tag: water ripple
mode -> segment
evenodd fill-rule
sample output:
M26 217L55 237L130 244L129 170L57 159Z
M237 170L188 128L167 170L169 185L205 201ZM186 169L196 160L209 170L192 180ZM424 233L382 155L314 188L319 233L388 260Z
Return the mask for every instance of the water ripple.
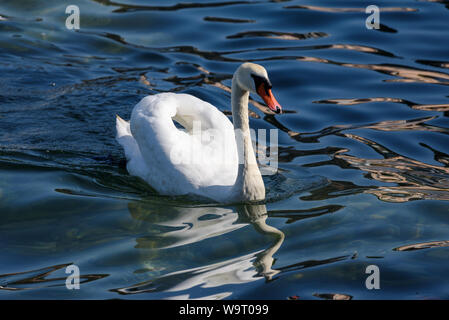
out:
M66 268L68 266L72 263L62 264L24 272L19 272L7 274L0 274L0 290L14 291L29 290L52 287L65 287L67 276L48 278L51 274ZM110 275L107 274L80 274L80 285L93 281L100 280Z
M320 38L329 36L323 32L316 32L302 33L304 34L298 33L281 32L269 31L245 31L247 32L242 32L232 35L227 36L228 39L236 39L252 37L263 37L272 39L291 40L301 40L313 38Z
M203 3L179 3L169 6L158 6L138 5L128 4L107 0L92 0L104 5L120 7L113 12L119 13L123 13L135 11L175 11L187 9L202 8L209 8L229 6L235 5L246 4L250 4L259 3L256 1L227 1L223 2Z

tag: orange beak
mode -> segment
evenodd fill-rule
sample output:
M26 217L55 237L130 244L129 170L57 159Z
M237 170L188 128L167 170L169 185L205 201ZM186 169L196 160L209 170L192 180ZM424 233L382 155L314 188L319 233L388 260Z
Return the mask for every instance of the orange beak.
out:
M262 99L269 108L271 110L278 114L282 112L282 108L273 95L270 88L267 87L265 83L262 82L257 88L257 92Z

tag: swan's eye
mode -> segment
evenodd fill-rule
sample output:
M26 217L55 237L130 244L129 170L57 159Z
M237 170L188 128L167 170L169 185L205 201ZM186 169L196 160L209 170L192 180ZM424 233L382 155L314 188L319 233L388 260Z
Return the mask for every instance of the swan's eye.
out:
M261 97L269 108L271 110L277 113L281 113L281 107L273 95L271 91L272 86L270 82L267 78L251 74L251 76L254 80L256 90L257 94Z
M267 78L260 76L252 74L251 75L251 76L254 80L256 91L258 91L261 85L264 85L264 88L267 94L268 94L268 89L269 91L272 87L271 83Z

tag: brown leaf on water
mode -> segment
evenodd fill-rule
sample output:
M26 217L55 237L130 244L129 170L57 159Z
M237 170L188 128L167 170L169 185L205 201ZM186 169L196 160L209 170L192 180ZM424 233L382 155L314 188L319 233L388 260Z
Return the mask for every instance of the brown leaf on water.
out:
M353 296L344 294L332 293L314 293L313 296L324 299L329 300L350 300L354 297Z
M139 79L140 82L149 87L151 86L151 83L150 83L145 75L146 74L142 74Z

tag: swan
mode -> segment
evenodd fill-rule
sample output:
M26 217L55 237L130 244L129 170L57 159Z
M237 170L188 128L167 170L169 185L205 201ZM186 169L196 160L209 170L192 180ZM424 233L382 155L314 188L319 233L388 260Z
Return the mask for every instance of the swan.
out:
M271 92L272 86L265 68L257 64L247 62L239 66L233 75L231 99L232 111L232 123L224 114L211 104L189 94L161 93L144 97L134 108L129 123L116 115L116 140L123 147L127 162L127 169L130 175L140 177L162 195L187 196L195 196L223 203L246 203L265 199L265 186L256 161L251 139L248 114L248 101L250 93L257 93L274 113L281 113L281 107Z

